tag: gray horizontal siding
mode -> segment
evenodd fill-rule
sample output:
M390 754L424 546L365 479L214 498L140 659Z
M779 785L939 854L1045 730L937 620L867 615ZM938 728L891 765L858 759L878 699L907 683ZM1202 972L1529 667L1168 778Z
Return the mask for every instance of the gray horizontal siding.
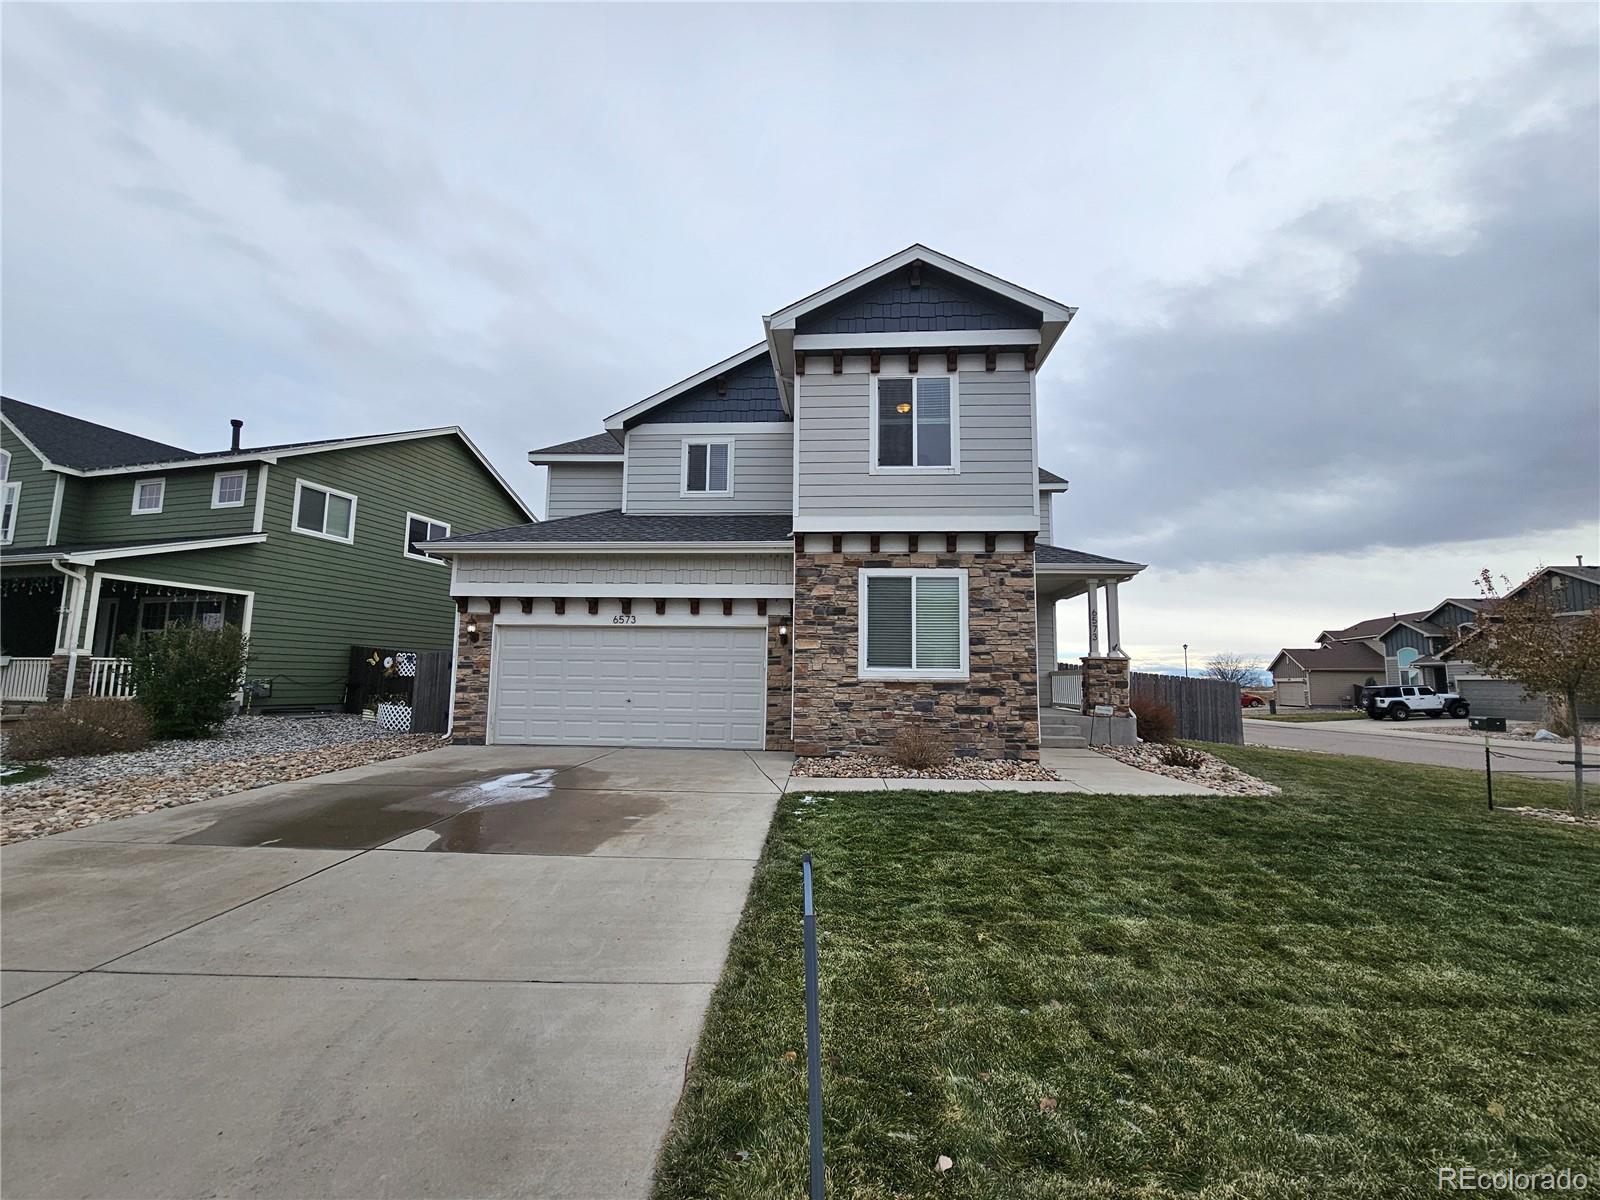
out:
M546 519L555 519L622 508L623 469L621 464L554 464L549 467L549 486Z
M651 424L628 431L627 510L630 515L657 514L791 512L793 500L793 430L710 435L697 435L669 425ZM701 437L733 438L733 487L731 496L680 496L683 442Z
M958 373L960 473L871 473L870 374L809 374L799 379L798 420L801 455L799 513L801 519L858 518L875 510L922 510L1032 520L1037 481L1033 466L1033 424L1029 374L1022 370Z
M661 584L679 586L757 585L792 586L794 561L788 554L716 555L637 554L588 554L509 556L463 556L456 569L456 591L463 595L480 586L553 585L569 584L583 588L603 588L609 585L640 585Z
M1039 496L1039 519L1040 523L1039 534L1039 540L1053 545L1053 493L1047 492L1041 492Z

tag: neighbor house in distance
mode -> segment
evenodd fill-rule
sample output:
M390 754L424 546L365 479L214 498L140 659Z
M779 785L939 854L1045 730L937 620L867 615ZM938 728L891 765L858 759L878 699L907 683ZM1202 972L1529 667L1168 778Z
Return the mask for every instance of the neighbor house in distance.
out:
M256 707L266 710L338 707L343 701L352 645L444 650L452 645L455 610L450 596L448 564L419 546L458 531L534 517L459 427L455 426L273 446L240 447L240 420L225 451L194 452L8 397L0 401L0 472L4 511L0 521L0 698L13 703L128 694L121 652L127 641L185 622L238 625L251 641L248 674Z

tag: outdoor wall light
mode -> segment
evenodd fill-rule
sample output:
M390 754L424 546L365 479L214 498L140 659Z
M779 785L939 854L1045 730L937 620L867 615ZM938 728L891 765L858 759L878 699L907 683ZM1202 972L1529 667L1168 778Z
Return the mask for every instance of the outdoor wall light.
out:
M479 639L477 622L475 616L469 616L465 627L467 635L472 642L476 643Z
M780 644L787 644L789 632L789 628L787 624L780 624L778 628L778 632L780 639Z

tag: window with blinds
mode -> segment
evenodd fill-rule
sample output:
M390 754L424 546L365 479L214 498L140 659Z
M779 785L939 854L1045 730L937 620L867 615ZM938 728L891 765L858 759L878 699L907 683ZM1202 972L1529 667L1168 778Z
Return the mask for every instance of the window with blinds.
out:
M685 441L684 446L683 473L681 495L731 495L731 440L713 440L709 441Z
M877 397L876 422L876 465L881 468L951 468L954 463L954 402L952 380L949 375L922 377L874 377Z
M863 637L861 664L862 673L952 675L966 672L965 571L862 571Z

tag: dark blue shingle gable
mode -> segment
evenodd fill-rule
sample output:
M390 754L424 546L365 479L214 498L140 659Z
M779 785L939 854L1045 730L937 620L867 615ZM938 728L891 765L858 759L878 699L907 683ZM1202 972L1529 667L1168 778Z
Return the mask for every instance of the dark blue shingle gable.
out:
M783 409L772 364L765 354L727 373L720 393L716 381L709 381L644 414L635 422L757 422L784 421L790 419Z
M1038 328L1043 315L924 264L920 268L920 286L913 286L910 268L872 282L801 319L796 328L797 334L826 333L861 333Z

